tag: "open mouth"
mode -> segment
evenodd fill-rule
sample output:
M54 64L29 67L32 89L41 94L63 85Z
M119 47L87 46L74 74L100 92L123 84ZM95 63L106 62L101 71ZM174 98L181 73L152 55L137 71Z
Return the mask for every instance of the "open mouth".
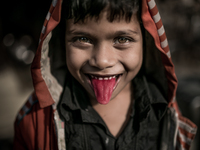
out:
M108 75L102 76L104 75L99 75L89 74L85 74L88 78L90 82L89 82L93 89L92 80L92 79L101 80L108 80L115 79L116 83L115 81L115 87L114 85L113 90L116 88L121 78L121 77L123 74Z
M86 76L88 77L88 81L92 88L95 94L97 101L102 104L107 104L110 100L113 92L116 88L118 84L120 81L122 74L108 75L101 75L87 74Z

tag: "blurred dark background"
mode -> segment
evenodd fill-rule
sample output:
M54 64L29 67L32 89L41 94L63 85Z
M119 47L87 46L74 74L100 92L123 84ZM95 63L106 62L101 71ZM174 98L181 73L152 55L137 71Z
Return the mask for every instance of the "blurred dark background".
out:
M19 0L17 1L11 0L1 2L2 9L0 9L0 150L8 150L12 149L12 142L14 134L13 123L18 111L33 90L30 72L30 64L34 56L38 43L41 29L45 18L51 3L51 0L37 0L31 1ZM183 115L189 118L198 125L200 126L200 0L156 0L166 32L170 46L172 58L175 65L175 69L179 83L177 93L177 100ZM200 150L200 133L198 130L198 133L193 144L192 150Z

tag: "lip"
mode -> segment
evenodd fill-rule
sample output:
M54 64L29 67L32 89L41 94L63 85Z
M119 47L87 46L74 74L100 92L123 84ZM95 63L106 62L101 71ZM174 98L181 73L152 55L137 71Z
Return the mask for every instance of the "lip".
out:
M93 84L92 86L91 79L93 77L91 76L100 78L104 78L109 77L107 78L115 76L116 80L116 83L113 89L113 92L115 90L121 79L123 75L123 73L115 74L98 74L84 73L85 77L86 77L87 81L94 92L93 88Z
M85 75L90 76L103 77L101 78L105 77L116 76L123 74L124 73L111 74L102 74L88 73L84 73Z
M116 83L113 89L113 92L115 90L123 75L124 74L120 74L117 79Z

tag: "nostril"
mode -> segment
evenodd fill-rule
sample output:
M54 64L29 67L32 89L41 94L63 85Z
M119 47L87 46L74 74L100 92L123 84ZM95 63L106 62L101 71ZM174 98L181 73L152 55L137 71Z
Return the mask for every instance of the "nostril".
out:
M94 67L96 67L100 69L103 69L112 67L116 64L117 60L115 56L115 54L112 48L105 48L105 45L103 48L103 46L100 48L98 48L94 50L91 58L89 64Z

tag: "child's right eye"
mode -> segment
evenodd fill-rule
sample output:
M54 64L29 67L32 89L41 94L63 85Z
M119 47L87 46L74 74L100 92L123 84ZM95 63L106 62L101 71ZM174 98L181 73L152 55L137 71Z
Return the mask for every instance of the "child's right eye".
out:
M91 43L91 40L86 37L77 37L79 38L75 38L74 41L74 42L87 43Z

